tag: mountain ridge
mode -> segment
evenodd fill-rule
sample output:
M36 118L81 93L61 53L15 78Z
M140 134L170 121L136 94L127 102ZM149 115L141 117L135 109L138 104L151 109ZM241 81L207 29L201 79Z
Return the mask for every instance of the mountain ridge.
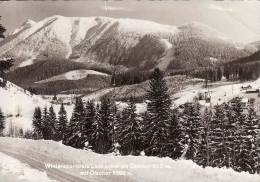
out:
M121 72L132 70L144 71L148 72L157 67L164 71L171 70L175 70L196 69L202 67L208 67L215 59L214 63L219 64L250 55L253 51L244 45L240 45L228 39L209 26L194 22L178 26L165 25L150 21L125 18L95 17L66 17L57 15L46 18L38 22L34 22L30 20L26 21L21 28L16 31L0 43L0 57L12 57L16 60L11 72L13 82L18 84L17 80L21 80L22 76L25 72L18 72L22 68L28 68L31 73L34 64L41 61L56 62L60 64L58 67L65 66L71 62L84 64L82 68L98 70L102 69L111 73L115 66ZM63 73L58 70L46 67L46 71L51 70L53 72L39 75L34 75L35 78L48 79L48 75L55 76ZM30 84L36 85L32 82L26 82L26 89ZM42 80L36 79L37 82ZM54 65L57 63L48 65Z
M121 55L125 53L129 55L129 49L135 47L138 43L142 44L142 41L146 43L154 43L154 39L166 39L172 44L179 35L184 32L194 38L207 39L211 38L215 41L227 41L222 37L216 34L217 31L207 26L197 22L188 23L178 27L169 25L165 25L149 21L124 18L94 17L66 17L58 15L54 15L37 22L27 20L20 29L17 30L11 35L15 38L9 38L0 48L0 55L11 55L19 58L26 59L47 57L54 58L52 57L72 58L80 61L88 59L88 61L94 61L102 59L103 62L110 62L112 61L107 54L109 50L113 55L113 50L107 49L105 44L114 44L110 47L122 49ZM152 61L157 61L165 51L158 40L153 48L149 47L154 51L159 51L159 55L155 55ZM105 47L106 50L103 50L104 56L96 53L96 48ZM141 60L141 62L148 61L146 60ZM229 46L233 46L231 42ZM146 47L144 45L140 47Z

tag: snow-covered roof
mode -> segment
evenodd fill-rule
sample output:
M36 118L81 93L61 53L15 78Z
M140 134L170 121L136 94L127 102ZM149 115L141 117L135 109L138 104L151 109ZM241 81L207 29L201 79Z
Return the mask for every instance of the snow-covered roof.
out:
M242 103L246 103L249 102L249 99L245 97L244 96L241 100Z

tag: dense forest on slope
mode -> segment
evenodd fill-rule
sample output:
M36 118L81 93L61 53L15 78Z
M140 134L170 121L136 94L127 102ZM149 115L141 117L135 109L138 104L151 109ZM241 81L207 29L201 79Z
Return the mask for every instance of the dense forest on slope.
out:
M260 51L257 52L249 56L235 60L224 65L224 76L228 79L238 79L242 81L247 80L257 79L260 75Z

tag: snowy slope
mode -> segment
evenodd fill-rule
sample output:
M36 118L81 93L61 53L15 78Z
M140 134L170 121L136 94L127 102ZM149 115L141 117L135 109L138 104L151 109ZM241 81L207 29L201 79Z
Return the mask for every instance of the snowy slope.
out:
M178 28L192 35L193 36L197 36L207 38L214 38L222 40L230 41L229 39L219 32L211 27L208 26L199 22L193 21L195 22L188 23L181 26Z
M29 59L25 61L24 61L17 66L19 67L23 67L27 66L32 65L34 61L33 62L33 58L31 58Z
M83 179L90 181L98 181L113 182L117 181L124 182L190 182L229 182L233 181L240 182L260 182L260 175L251 175L247 173L239 173L229 169L222 168L222 169L209 167L204 169L191 161L183 160L179 160L175 161L169 158L148 157L142 156L115 156L111 154L103 155L94 153L90 151L80 150L69 147L53 141L37 141L11 138L0 138L0 151L4 151L8 153L15 153L16 155L26 157L29 161L32 159L40 164L44 163L47 167L52 168L52 167L65 173L69 173ZM92 172L103 173L103 175L87 174L87 172ZM115 171L120 171L121 175L115 175ZM28 156L28 152L31 154ZM60 165L59 167L54 165Z
M12 115L12 117L7 117L8 122L9 121L14 120L18 120L21 125L25 127L29 127L31 122L32 114L34 110L35 107L39 105L43 106L48 104L42 99L38 96L34 96L30 95L30 93L21 88L16 86L8 81L6 88L4 88L0 87L0 94L1 98L0 107L5 114L6 115ZM18 113L22 116L20 117L15 117Z
M47 79L36 82L37 83L45 83L54 81L63 80L79 80L85 78L89 75L96 75L105 76L109 76L109 75L104 73L92 70L86 70L82 69L80 70L75 70L71 71L58 75L51 77Z
M31 23L29 27L24 28L24 26L14 32L14 36L7 40L7 41L4 45L0 47L0 53L3 54L8 52L13 53L13 51L17 51L16 56L26 56L27 58L33 56L35 57L39 55L43 52L56 55L55 51L58 51L59 55L67 57L71 52L71 47L74 45L79 43L79 41L83 40L85 35L89 28L95 25L94 18L67 18L60 16L53 16L45 19L36 23ZM53 48L56 47L56 49Z
M1 182L48 182L58 182L53 180L52 180L47 177L46 173L36 170L32 168L27 164L21 162L9 156L2 153L0 153L0 176Z
M170 33L170 32L174 34L178 32L179 31L177 27L172 26L168 25L163 25L158 23L142 20L134 19L122 18L117 20L119 23L119 30L127 32L136 32L141 34L144 33L159 33L157 32L164 33Z
M9 82L8 81L6 88L4 88L0 87L0 99L1 97L0 107L3 112L5 115L7 120L6 127L6 131L8 130L10 123L18 128L23 128L24 130L31 129L32 127L32 120L33 114L35 107L40 107L42 108L46 106L48 107L51 105L48 101L43 99L39 96L35 95L32 95L27 91ZM54 105L54 108L56 112L58 111L59 107L58 105ZM71 107L67 107L66 110L67 108L69 115L71 112Z
M131 32L143 34L148 33L173 33L177 32L177 28L172 26L161 25L156 23L147 21L130 19L115 19L104 17L86 17L82 18L72 17L65 17L56 15L44 19L36 23L29 20L20 28L14 31L13 36L6 40L5 44L0 47L0 55L8 52L13 54L15 50L19 52L14 54L18 55L31 56L39 55L43 51L49 51L49 53L54 53L55 50L47 50L49 46L60 46L59 51L61 52L66 51L66 58L71 54L72 48L77 45L86 38L87 35L89 34L88 40L91 39L92 43L102 37L105 32L113 26L119 23L118 29L122 32L127 33ZM91 32L93 28L94 29L100 25L103 29L98 30L94 38Z

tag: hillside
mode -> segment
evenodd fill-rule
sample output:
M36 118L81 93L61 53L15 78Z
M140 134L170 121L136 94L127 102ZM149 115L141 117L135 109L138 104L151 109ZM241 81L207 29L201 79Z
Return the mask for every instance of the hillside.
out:
M46 106L48 107L52 104L46 100L45 100L39 96L35 95L33 95L29 92L20 87L17 86L9 82L7 82L6 88L0 87L0 92L1 98L0 107L4 114L5 114L7 121L6 130L9 130L10 125L12 125L12 127L16 127L17 129L21 128L25 130L30 129L31 129L32 125L32 120L33 114L35 107L42 107L42 108ZM56 112L58 111L59 107L59 105L53 105ZM73 109L69 106L66 106L69 112Z
M128 85L121 86L113 88L107 88L99 90L99 91L88 94L87 94L82 98L85 100L93 100L91 99L97 100L106 95L113 97L118 101L126 101L130 99L130 98L134 98L137 102L143 102L143 100L145 100L146 93L149 88L149 81L145 81L143 82L138 84ZM187 77L183 75L177 75L175 76L169 76L165 77L165 79L169 88L169 93L171 96L184 89L185 87L193 85L201 84L204 81L200 79L194 79L190 77Z
M260 61L260 51L258 51L248 56L240 58L229 63L231 64L244 63L248 63L258 61Z
M256 50L260 50L260 41L254 41L256 42L249 43L248 46L255 48Z
M237 59L225 64L224 65L224 74L227 78L240 80L242 81L255 80L259 78L260 76L260 51L258 51L248 56Z
M91 91L103 88L109 86L110 80L110 76L106 73L104 73L104 69L97 69L91 65L86 65L81 63L73 62L66 60L62 60L44 61L42 60L30 65L8 72L7 77L10 81L26 89L30 89L34 90L37 94L51 94L63 92L67 92L71 93L70 89L71 90L75 90L79 93L79 90L86 90ZM63 76L60 75L65 75L70 73L77 72L77 70L88 70L93 73L79 79L58 79ZM99 74L92 74L97 73Z

